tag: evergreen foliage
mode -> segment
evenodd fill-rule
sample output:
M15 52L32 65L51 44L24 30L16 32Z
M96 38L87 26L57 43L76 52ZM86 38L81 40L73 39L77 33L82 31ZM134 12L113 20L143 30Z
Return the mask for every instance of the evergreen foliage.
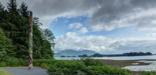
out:
M18 7L16 1L17 0L11 0L8 3L7 9L4 9L4 7L0 2L0 29L1 27L0 34L0 42L3 42L1 43L0 44L0 55L1 53L5 55L1 55L4 56L9 56L5 54L11 54L9 55L12 57L26 59L28 58L28 50L29 42L28 44L29 36L29 18L28 11L29 13L28 6L24 2L17 8ZM33 57L36 59L47 59L52 58L53 54L51 46L52 47L53 47L51 43L50 44L50 40L46 39L46 38L50 37L45 36L45 34L44 30L39 27L41 24L38 19L33 17L33 46L34 44L33 51ZM49 31L50 34L52 38L51 39L51 40L55 39L53 37L53 33ZM9 48L7 47L5 46L9 46Z
M11 56L15 55L14 50L14 48L11 42L12 41L8 39L5 35L1 29L0 30L0 61L3 61L4 60L6 56Z

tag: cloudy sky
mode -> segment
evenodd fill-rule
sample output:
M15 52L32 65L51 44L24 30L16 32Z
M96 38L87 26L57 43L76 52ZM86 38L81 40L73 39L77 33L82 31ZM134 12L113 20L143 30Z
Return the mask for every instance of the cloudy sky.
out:
M36 16L40 18L40 20L43 24L42 28L48 28L53 31L53 32L56 37L55 41L56 43L56 47L55 52L68 49L81 50L85 49L86 50L91 50L102 53L106 54L111 53L121 53L125 52L142 51L146 52L150 51L151 52L156 53L156 0L17 0L18 3L25 1L29 5L29 9L33 11L34 12L34 16ZM0 0L5 6L5 4L7 0Z

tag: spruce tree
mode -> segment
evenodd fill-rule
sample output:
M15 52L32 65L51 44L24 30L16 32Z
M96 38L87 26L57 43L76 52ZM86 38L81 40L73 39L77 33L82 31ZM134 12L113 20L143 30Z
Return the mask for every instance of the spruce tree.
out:
M0 12L4 11L4 8L2 4L0 2Z
M25 17L28 17L28 8L25 2L21 2L23 3L20 5L20 14Z
M2 20L4 15L4 8L2 4L0 2L0 20Z
M18 14L17 7L17 5L16 0L10 0L8 4L8 8L7 6L9 12L14 14Z

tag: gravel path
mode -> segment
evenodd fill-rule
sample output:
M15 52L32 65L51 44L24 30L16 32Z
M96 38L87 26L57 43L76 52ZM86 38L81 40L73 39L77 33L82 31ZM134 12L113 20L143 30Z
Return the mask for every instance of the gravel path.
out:
M48 75L47 70L37 67L32 68L34 69L28 70L28 68L26 67L5 67L0 69L3 69L9 72L13 75Z

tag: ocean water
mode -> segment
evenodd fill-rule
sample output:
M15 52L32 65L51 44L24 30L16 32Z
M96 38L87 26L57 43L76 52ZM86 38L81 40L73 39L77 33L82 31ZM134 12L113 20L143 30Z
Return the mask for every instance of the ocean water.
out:
M149 55L151 56L128 56L114 57L90 57L88 58L95 59L104 59L117 60L141 60L145 59L156 60L156 55L151 55L153 56ZM76 57L55 57L56 60L78 60L82 58Z
M141 60L145 59L156 60L156 55L151 55L149 56L128 56L114 57L93 57L93 59L105 59L118 60Z

